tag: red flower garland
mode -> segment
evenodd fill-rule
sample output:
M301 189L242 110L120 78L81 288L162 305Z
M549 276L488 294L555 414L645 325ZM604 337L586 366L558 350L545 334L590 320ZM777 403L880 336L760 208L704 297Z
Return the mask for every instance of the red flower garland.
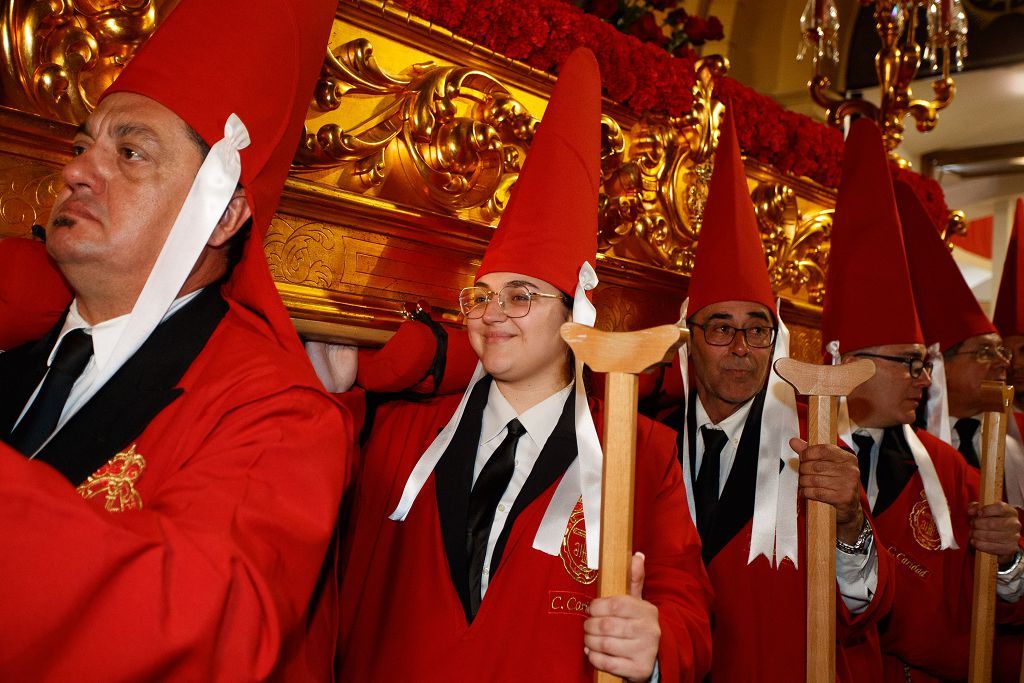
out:
M467 39L552 74L574 48L582 46L592 49L600 66L604 94L638 114L651 111L679 116L692 110L696 55L691 50L675 58L659 47L618 31L612 25L564 0L394 0L398 4L426 21L437 23ZM715 95L732 106L742 149L752 158L785 173L807 177L832 189L839 185L843 140L841 132L801 114L785 110L779 103L728 77L716 81ZM945 225L949 213L939 183L912 171L898 169L893 172L913 187L938 225Z
M949 221L950 210L945 200L943 191L939 183L935 179L927 177L908 169L902 168L893 163L890 167L894 181L900 180L906 183L914 192L922 203L926 211L939 231L944 233Z

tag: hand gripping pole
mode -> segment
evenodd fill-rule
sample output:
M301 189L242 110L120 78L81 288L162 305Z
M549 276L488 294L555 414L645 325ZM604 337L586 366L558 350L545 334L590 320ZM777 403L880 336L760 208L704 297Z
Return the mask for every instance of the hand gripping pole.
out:
M565 323L561 328L561 336L574 352L577 362L586 364L595 372L607 373L604 410L602 502L598 592L600 597L629 594L629 569L632 553L632 531L638 388L637 375L651 367L668 361L672 352L688 339L688 331L675 325L667 325L630 332L607 332L576 323ZM614 683L623 679L598 670L595 675L596 683Z
M1013 387L994 381L983 381L981 387L981 396L984 409L982 423L982 435L980 465L980 506L986 506L1002 500L1004 475L1004 457L1008 420L1013 419L1010 413L1014 394ZM988 683L992 678L992 666L995 626L997 556L979 550L975 555L974 579L969 668L969 683Z
M807 555L806 560L807 576L807 639L806 679L808 683L831 683L835 682L836 574L835 558L836 538L836 523L835 508L827 503L808 500L806 510ZM808 424L808 444L836 444L839 397L847 395L856 387L874 375L874 364L866 359L844 364L827 366L804 363L791 358L781 358L774 364L775 372L800 393L809 397Z

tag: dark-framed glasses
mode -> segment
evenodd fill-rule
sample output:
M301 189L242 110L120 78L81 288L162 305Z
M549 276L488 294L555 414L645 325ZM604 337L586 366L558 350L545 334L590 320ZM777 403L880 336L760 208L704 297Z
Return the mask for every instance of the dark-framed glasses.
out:
M972 355L977 362L984 363L989 363L998 359L1008 363L1011 362L1013 355L1011 351L1004 347L983 346L976 349L958 351L950 355L956 356L959 355Z
M920 377L925 370L931 373L933 369L933 362L916 357L894 356L876 354L864 352L865 353L853 353L854 356L880 359L907 365L910 376L915 379Z
M489 303L496 298L500 309L508 318L518 318L526 316L530 311L532 301L537 298L545 298L562 299L564 295L534 292L521 285L508 285L495 292L483 287L474 286L465 288L460 292L459 301L460 309L466 318L474 319L481 318L484 314Z
M732 343L737 332L742 332L747 346L754 348L765 348L771 346L775 339L776 329L769 326L754 326L743 328L739 328L721 323L709 323L705 324L691 323L690 327L696 327L702 330L706 343L713 346L726 346Z

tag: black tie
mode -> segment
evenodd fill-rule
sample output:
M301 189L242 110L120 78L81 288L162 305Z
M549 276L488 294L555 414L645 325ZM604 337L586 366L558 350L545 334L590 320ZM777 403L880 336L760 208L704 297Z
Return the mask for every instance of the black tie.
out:
M81 374L93 353L92 337L80 328L68 332L61 341L49 370L34 401L22 419L12 431L10 444L28 457L34 454L54 431L75 382Z
M871 455L874 444L873 437L867 433L854 433L852 437L856 447L857 453L858 464L862 486L866 493L868 486L870 473Z
M475 616L480 606L482 595L481 581L488 540L496 508L512 477L515 465L515 454L518 440L527 431L516 418L507 424L507 435L482 468L470 495L467 524L467 556L469 560L469 571L468 575L471 615Z
M962 418L957 420L953 428L959 436L959 445L958 450L963 456L967 463L974 468L980 468L980 462L977 451L974 446L974 436L980 426L980 421L974 418Z
M694 488L694 499L697 515L697 526L699 534L702 538L709 534L719 496L720 464L721 453L728 439L724 430L711 428L705 426L700 428L705 448L701 464Z

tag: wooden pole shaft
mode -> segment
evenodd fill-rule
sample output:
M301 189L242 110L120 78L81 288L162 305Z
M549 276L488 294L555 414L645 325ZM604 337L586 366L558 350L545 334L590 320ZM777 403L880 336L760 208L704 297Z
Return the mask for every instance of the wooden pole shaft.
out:
M808 500L806 508L807 561L807 631L806 680L810 683L831 683L835 682L836 568L836 522L835 507L826 503ZM809 396L808 441L811 445L836 443L838 398L831 396Z
M969 665L969 683L988 683L992 678L992 666L995 626L997 556L979 550L975 555L973 604L971 631L971 645ZM1000 411L988 411L983 414L979 501L982 507L1002 500L1004 459L1007 419L1013 418Z
M638 378L632 374L613 372L607 375L603 437L605 455L603 468L600 558L598 582L598 593L600 597L628 594L633 531L632 527L635 468L635 459L638 392ZM596 683L619 683L622 678L597 670L595 677Z

